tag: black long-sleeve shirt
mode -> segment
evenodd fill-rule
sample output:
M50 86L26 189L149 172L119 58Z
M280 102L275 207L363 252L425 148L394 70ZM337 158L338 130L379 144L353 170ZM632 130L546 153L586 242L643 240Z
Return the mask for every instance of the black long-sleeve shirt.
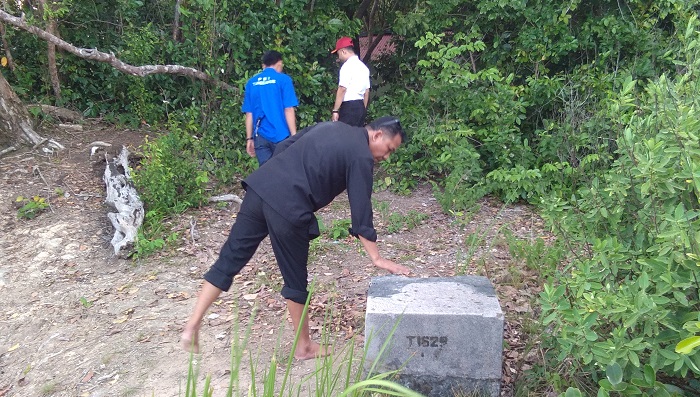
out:
M371 241L376 241L377 235L373 225L371 200L374 160L369 148L368 130L363 127L354 127L338 122L324 122L300 132L279 144L274 156L260 168L249 175L243 182L244 188L251 188L269 205L294 225L301 227L308 225L313 218L316 211L326 206L338 195L347 189L350 205L352 226L350 233L354 236L361 236Z

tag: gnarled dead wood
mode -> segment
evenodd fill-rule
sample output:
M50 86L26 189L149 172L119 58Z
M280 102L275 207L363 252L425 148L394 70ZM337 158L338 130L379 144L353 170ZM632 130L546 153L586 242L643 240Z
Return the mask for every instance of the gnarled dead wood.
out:
M116 213L108 213L107 215L115 229L114 235L111 241L116 256L128 256L136 240L138 229L142 225L144 217L144 209L143 204L133 184L128 163L129 151L123 146L121 153L113 159L106 158L107 162L103 178L106 185L106 203L117 211Z

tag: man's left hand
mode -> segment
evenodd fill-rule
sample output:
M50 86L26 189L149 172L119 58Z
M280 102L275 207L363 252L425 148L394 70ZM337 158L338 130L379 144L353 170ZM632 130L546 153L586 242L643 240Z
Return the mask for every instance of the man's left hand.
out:
M383 269L388 271L393 274L406 275L410 274L410 270L407 266L400 265L390 260L384 258L380 258L373 264L376 266Z

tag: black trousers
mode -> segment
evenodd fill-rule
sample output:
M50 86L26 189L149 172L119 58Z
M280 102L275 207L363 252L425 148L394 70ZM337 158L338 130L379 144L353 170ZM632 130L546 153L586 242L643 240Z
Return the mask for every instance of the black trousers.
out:
M366 110L363 100L352 100L350 101L346 101L342 103L339 109L339 121L343 122L350 125L360 127L365 127Z
M305 227L298 227L292 224L274 210L266 203L249 187L246 193L236 220L231 229L228 239L224 244L217 260L204 276L205 280L222 290L228 291L233 281L233 277L241 271L251 258L264 238L269 235L273 250L284 281L284 285L281 293L284 298L304 305L307 298L308 275L307 271L308 253L310 240L318 236L318 227L314 217L313 224Z

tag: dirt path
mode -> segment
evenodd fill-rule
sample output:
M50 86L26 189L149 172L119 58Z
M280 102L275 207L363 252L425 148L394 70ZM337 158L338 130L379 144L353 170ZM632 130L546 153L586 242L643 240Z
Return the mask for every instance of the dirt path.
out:
M158 255L136 261L113 258L110 242L112 231L106 213L101 165L90 156L90 142L101 141L134 147L140 143L144 133L94 125L82 133L58 136L69 149L51 157L34 152L15 153L0 160L0 396L183 396L189 356L178 347L179 333L192 307L202 275L215 259L236 214L236 205L221 208L213 206L187 212L171 222L181 235L176 247ZM540 236L541 222L524 206L506 207L486 199L478 212L458 217L445 215L427 189L421 189L408 198L384 192L375 194L375 216L383 254L411 267L415 277L450 276L460 271L488 276L496 285L508 321L506 335L510 348L505 353L503 396L511 395L510 383L525 360L517 315L530 312L529 301L539 291L534 278L522 266L512 262L501 233L507 228L523 239ZM242 373L249 375L248 352L260 357L261 373L276 349L283 360L290 351L292 335L280 289L282 284L269 245L266 241L234 283L235 287L214 305L202 328L202 354L197 358L203 383L204 374L211 374L216 396L223 395L228 384L233 324L247 324L254 306L258 308ZM310 271L318 286L312 301L312 326L318 338L325 311L333 307L332 334L340 345L353 338L361 345L366 291L371 276L384 274L371 266L356 240L323 238L313 247ZM48 198L51 208L30 221L17 218L16 197L31 197L35 195ZM327 227L335 220L350 219L346 199L342 196L318 214ZM313 370L313 362L294 362L292 378L296 382ZM416 228L392 231L402 220L421 220ZM248 375L240 377L243 390L248 388ZM194 228L197 239L189 234Z

